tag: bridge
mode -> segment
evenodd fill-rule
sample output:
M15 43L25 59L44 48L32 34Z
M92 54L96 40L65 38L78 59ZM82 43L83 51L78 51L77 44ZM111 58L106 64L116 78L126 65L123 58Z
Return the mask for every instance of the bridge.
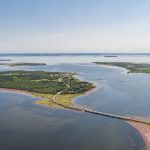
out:
M69 106L56 101L56 97L62 93L64 91L60 91L62 92L59 92L55 95L54 95L52 99L54 103L65 108L66 108L82 112L85 112L97 115L99 115L111 118L119 119L121 120L134 122L147 124L150 123L142 120L140 120L135 118L127 117L122 116L109 113L107 113L96 111L86 108L82 108L73 106Z

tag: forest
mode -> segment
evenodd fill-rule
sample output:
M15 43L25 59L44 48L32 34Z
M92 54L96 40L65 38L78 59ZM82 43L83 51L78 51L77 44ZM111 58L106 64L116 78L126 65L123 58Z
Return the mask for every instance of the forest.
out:
M68 94L78 94L83 93L93 88L95 86L92 84L87 82L81 81L74 77L75 74L73 73L61 72L54 72L34 71L3 71L5 72L0 72L0 88L6 88L13 89L24 90L29 92L33 92L45 94L56 94L57 92L64 91L63 93Z

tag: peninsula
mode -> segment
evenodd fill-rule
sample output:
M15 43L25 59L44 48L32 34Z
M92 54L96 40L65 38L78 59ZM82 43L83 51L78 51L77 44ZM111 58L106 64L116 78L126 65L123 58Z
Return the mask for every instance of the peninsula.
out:
M95 64L102 65L113 66L120 67L124 68L128 70L128 73L150 73L150 64L146 63L137 63L123 62L94 62Z
M21 92L25 91L30 94L34 96L42 98L41 100L35 102L36 104L45 105L51 107L60 108L61 106L53 102L52 99L58 92L63 91L63 93L58 96L59 101L64 104L68 106L72 106L72 99L75 97L82 95L86 92L94 88L95 86L91 83L81 81L74 77L75 73L61 72L54 72L34 71L7 71L3 72L0 72L0 87L3 91L5 89L16 90L16 92Z

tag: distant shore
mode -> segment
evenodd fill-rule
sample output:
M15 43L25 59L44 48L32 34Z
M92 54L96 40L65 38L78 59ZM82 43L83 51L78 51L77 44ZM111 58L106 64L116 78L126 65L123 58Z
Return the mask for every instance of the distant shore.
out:
M113 67L114 66L123 68L127 69L127 73L150 73L150 64L148 63L137 63L123 62L92 62L99 65L112 66Z
M11 61L13 60L7 59L0 59L0 61Z

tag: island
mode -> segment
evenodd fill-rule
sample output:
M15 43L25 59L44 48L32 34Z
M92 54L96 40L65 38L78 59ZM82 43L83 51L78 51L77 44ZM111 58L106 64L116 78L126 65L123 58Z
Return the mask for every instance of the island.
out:
M9 59L0 59L0 61L12 61Z
M22 63L0 63L0 65L4 65L12 67L18 67L21 66L19 67L24 66L44 66L48 64L42 63L28 63L24 62Z
M120 67L124 68L128 70L128 73L150 73L150 64L146 63L137 63L123 62L94 62L95 64L102 65L113 66Z
M28 66L46 66L48 64L42 63L28 63L24 62L22 63L0 63L0 65L3 65L11 67L15 67Z
M106 55L103 57L119 57L116 55Z
M63 104L67 106L72 106L73 104L72 99L78 96L82 95L86 92L94 88L95 86L91 83L85 82L78 79L74 77L75 73L61 72L54 72L34 71L3 71L5 72L0 72L0 89L3 90L14 90L19 93L20 92L26 92L27 94L31 94L34 96L42 98L43 99L37 100L39 101L34 102L35 104L44 105L55 108L61 108L63 107L59 105L53 101L53 97L58 93L60 92L62 93L57 96L57 102Z
M28 63L24 62L22 63L14 63L4 64L12 67L23 66L39 66L48 65L44 63Z

